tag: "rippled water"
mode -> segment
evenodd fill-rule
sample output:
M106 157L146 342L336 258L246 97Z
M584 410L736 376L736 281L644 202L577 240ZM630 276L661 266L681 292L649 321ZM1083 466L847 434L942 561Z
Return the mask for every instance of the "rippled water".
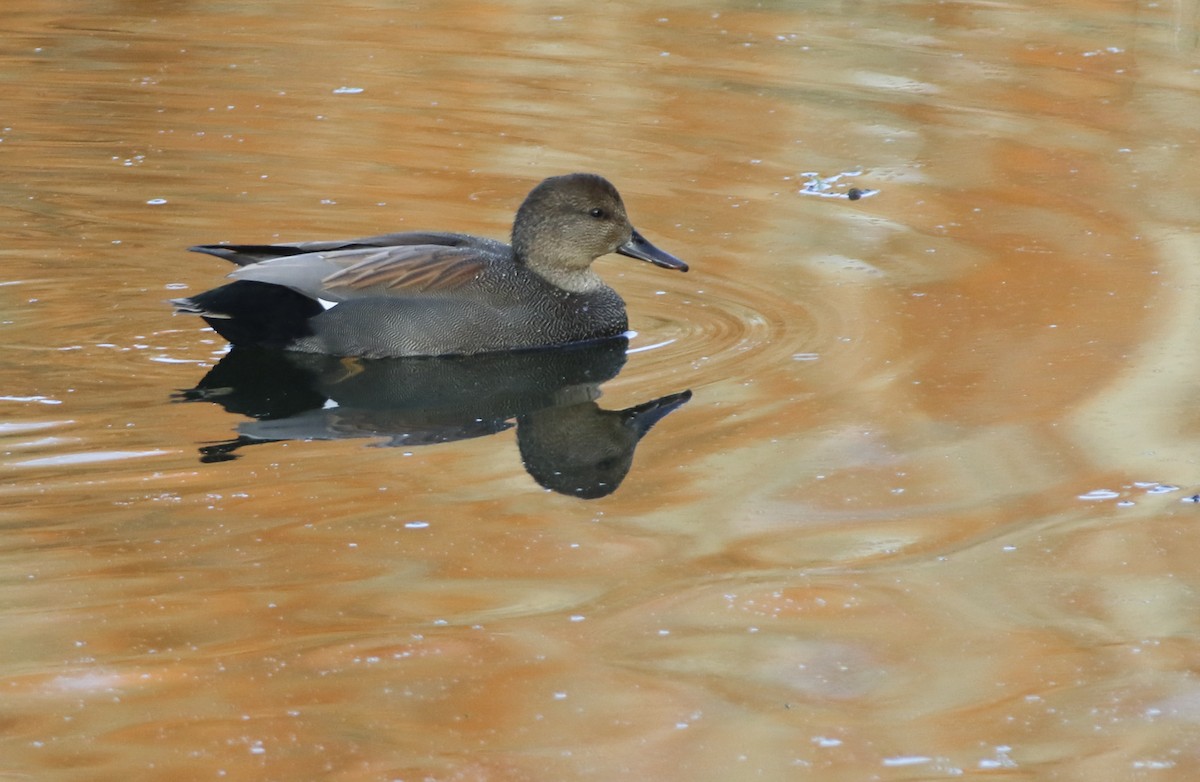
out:
M1199 773L1197 431L1200 181L1200 7L1195 2L568 4L67 3L8 0L0 58L6 101L0 124L0 259L0 604L8 641L0 661L0 779L679 780L1192 779ZM535 181L572 170L600 171L617 184L640 231L693 266L685 276L613 256L599 270L626 297L636 334L621 352L413 372L234 357L200 321L172 316L166 299L218 284L223 263L183 251L195 243L291 241L427 228L505 237L513 210ZM634 437L619 424L658 399L665 406Z

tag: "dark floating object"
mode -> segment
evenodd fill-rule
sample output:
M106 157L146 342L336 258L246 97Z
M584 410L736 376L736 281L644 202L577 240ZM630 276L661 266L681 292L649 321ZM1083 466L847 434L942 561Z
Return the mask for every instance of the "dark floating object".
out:
M380 446L409 448L481 437L514 428L524 468L543 488L589 500L615 492L630 470L637 445L651 427L692 398L690 390L668 395L622 410L605 410L596 405L600 385L618 374L626 360L627 339L618 338L553 350L436 358L348 359L316 354L235 347L192 389L178 393L177 400L214 402L228 411L255 419L237 425L237 438L200 447L201 462L230 461L251 445L280 441L377 438Z
M854 201L873 196L879 193L879 189L867 189L856 187L851 187L845 190L840 189L846 185L840 181L846 177L861 176L862 171L841 172L829 177L821 177L817 172L805 172L800 175L807 178L798 193L805 195L813 195L828 198L842 198Z
M592 174L572 174L546 179L532 190L515 214L511 246L495 240L455 233L405 232L349 240L267 245L200 245L189 249L227 259L239 267L229 275L235 282L192 296L173 300L178 313L197 314L232 344L344 356L383 357L467 355L557 346L618 336L628 329L624 300L591 269L594 259L613 252L685 272L688 264L651 244L632 227L618 191L605 178Z

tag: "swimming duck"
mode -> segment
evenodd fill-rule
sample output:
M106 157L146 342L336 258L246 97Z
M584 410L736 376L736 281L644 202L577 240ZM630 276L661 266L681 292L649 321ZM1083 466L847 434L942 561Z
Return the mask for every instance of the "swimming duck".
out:
M262 245L199 245L189 249L227 259L240 267L228 275L236 281L191 297L172 299L178 313L198 314L233 345L269 347L342 356L383 357L464 355L541 348L618 336L628 329L624 300L591 269L594 259L613 252L685 272L688 264L651 244L632 227L616 187L598 175L577 173L545 179L530 192L515 215L511 246L495 240L457 233L405 232L348 240Z

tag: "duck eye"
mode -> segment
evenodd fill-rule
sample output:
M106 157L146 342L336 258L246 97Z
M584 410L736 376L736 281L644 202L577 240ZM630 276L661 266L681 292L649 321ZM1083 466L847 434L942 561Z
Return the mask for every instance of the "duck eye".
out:
M607 215L604 209L598 207L594 207L588 212L591 217L600 219L601 218L605 218Z

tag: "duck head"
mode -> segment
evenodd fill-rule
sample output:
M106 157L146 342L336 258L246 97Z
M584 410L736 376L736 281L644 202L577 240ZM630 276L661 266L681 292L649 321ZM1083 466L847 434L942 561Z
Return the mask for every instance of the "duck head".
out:
M630 222L620 195L612 184L598 175L577 173L545 179L533 189L517 211L512 234L512 246L517 259L544 277L568 289L579 290L601 284L589 268L596 258L614 252L649 262L664 268L688 271L686 263L650 243L635 230Z

